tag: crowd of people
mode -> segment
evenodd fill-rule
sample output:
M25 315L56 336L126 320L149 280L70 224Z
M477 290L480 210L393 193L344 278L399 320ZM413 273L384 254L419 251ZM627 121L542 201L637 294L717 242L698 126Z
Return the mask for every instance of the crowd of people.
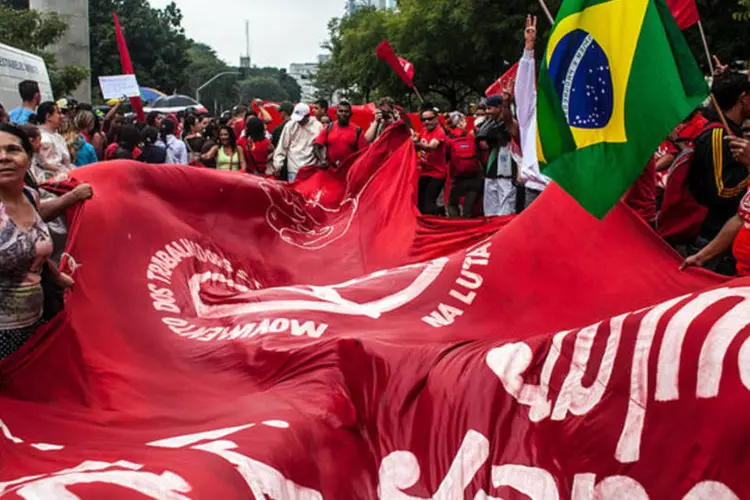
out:
M91 186L84 184L57 198L38 185L72 169L97 162L126 159L152 164L173 164L266 176L293 183L302 169L335 169L377 140L391 126L404 123L410 129L419 160L417 206L424 215L468 218L518 214L534 202L551 181L540 172L536 156L536 108L535 69L536 19L526 19L525 46L513 87L486 98L466 113L455 111L442 113L434 106L424 103L419 112L420 127L414 127L407 113L388 96L376 102L371 121L364 129L354 123L351 103L339 101L333 121L325 99L311 104L284 102L277 105L282 122L269 129L274 121L261 100L237 106L217 118L190 108L175 114L150 113L142 124L122 111L124 99L100 116L91 105L67 99L43 102L38 84L29 80L18 84L22 105L8 112L0 103L0 360L18 349L40 323L60 310L62 290L74 282L56 267L64 248L66 228L62 216L69 208L94 196ZM750 146L747 124L750 119L750 84L746 76L721 68L711 84L715 103L697 110L674 130L652 158L623 201L685 257L683 267L702 266L727 275L750 275L750 195L748 189Z

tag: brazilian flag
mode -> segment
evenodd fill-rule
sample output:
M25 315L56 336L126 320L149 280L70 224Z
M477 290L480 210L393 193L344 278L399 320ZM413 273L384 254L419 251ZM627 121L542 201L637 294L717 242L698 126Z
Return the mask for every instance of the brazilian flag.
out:
M651 156L676 125L702 103L708 92L702 73L664 0L564 0L551 33L539 74L538 91L538 152L540 165L545 173L556 181L594 216L601 218L611 209L640 175Z

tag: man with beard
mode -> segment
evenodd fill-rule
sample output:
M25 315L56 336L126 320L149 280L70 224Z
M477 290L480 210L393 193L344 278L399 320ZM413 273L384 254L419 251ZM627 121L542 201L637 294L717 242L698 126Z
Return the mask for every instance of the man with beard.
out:
M315 142L315 153L321 166L325 168L329 166L337 167L346 158L367 146L361 127L351 124L352 110L351 104L347 101L341 101L337 107L337 121L328 125L318 137Z

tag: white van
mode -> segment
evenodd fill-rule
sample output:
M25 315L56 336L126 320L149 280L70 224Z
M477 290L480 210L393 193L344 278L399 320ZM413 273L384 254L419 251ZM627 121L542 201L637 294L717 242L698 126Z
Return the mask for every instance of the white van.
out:
M32 80L38 82L43 102L53 100L53 95L48 73L46 66L42 58L7 45L0 43L0 102L8 112L22 104L17 85L24 80Z

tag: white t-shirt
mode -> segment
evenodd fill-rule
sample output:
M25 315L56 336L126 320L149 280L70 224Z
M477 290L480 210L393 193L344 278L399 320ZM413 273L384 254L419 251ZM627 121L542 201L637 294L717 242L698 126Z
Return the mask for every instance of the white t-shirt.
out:
M47 165L59 167L63 171L67 171L72 169L71 158L66 142L63 136L56 132L50 132L43 127L39 127L41 135L41 141L42 145L39 154L39 159L43 167Z

